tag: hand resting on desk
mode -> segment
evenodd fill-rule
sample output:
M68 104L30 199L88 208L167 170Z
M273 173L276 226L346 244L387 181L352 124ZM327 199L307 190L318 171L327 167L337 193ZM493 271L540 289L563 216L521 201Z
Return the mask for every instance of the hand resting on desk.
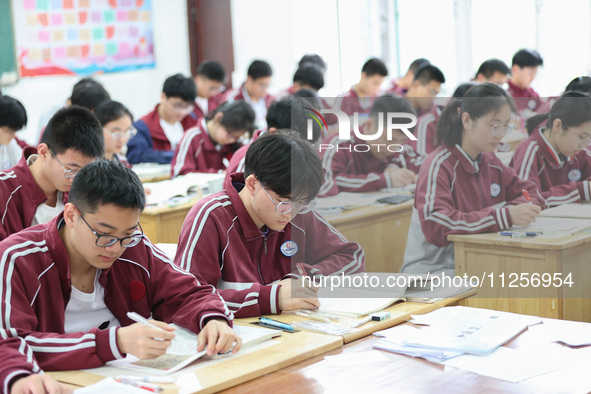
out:
M292 278L288 278L278 282L281 286L279 290L279 309L282 311L291 311L299 309L316 309L320 306L320 302L317 298L318 288L302 287L301 281Z

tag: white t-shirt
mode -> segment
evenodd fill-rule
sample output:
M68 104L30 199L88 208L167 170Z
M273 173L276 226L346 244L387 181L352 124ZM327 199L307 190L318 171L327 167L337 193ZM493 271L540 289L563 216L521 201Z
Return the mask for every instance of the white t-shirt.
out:
M255 125L257 129L263 129L267 128L267 124L266 120L267 110L266 104L264 99L260 99L255 102L251 98L245 88L243 87L242 94L243 92L244 100L251 105L255 113Z
M179 122L175 122L177 123L171 125L164 120L160 118L160 124L167 138L171 144L172 150L175 150L183 135L184 131L182 124Z
M201 109L205 117L206 116L208 115L208 99L206 98L200 97L198 96L195 100L196 105Z
M0 170L5 170L15 166L19 161L22 155L22 148L18 144L14 138L6 145L0 145Z
M64 210L65 206L63 199L63 192L59 191L57 193L56 207L52 207L44 203L38 206L32 221L31 226L43 223L47 223ZM38 156L37 154L33 154L28 157L27 161L27 165L30 166L37 160Z
M106 306L104 300L104 288L97 282L100 276L101 270L97 269L94 281L94 292L89 294L81 291L72 286L72 290L70 299L66 307L64 329L66 333L81 332L86 332L98 327L102 329L118 326L120 326L120 323L110 310Z

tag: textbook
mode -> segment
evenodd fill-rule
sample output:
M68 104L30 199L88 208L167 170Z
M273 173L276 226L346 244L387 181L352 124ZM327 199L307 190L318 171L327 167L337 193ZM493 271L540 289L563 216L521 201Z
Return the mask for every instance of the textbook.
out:
M198 197L216 192L221 190L223 186L224 174L211 173L190 173L185 175L176 177L174 179L151 183L146 183L143 185L146 192L146 205L155 205L166 202L176 197L183 197L192 196Z
M175 372L185 367L206 354L206 350L197 353L198 335L190 331L173 323L171 326L176 328L176 335L166 353L156 358L147 360L141 360L129 353L125 359L109 361L106 365L143 372L147 374L167 375ZM249 347L281 335L281 331L268 329L260 327L234 325L234 331L243 339L242 348Z
M543 210L540 214L541 217L553 217L566 218L587 219L591 219L591 204L565 204Z
M318 293L318 298L320 302L320 306L319 311L323 311L329 313L346 317L352 317L357 318L380 311L399 301L404 301L404 288L399 292L392 292L388 293L362 289L350 288L336 288L332 290L325 288L321 288Z

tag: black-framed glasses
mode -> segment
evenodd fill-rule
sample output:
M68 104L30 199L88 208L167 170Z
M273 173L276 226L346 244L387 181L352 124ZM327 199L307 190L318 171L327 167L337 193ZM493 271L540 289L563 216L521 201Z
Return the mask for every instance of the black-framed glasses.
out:
M77 174L79 170L80 169L69 169L65 168L61 162L59 160L56 155L51 148L49 149L52 155L56 160L63 170L64 171L64 175L65 177L70 179L74 178Z
M505 134L506 135L511 133L516 130L516 126L514 122L512 120L511 123L507 124L508 125L503 125L499 123L496 123L492 125L487 123L487 126L491 129L493 136L497 136L504 132ZM477 121L481 119L474 117L473 119L477 120Z
M306 211L310 210L314 208L316 204L316 200L314 199L310 201L303 203L295 203L291 201L283 201L276 203L272 197L267 191L265 187L261 183L261 187L276 207L274 211L278 214L284 215L293 212L298 213L301 211Z
M109 235L103 235L96 232L87 222L82 214L77 207L75 207L80 216L84 222L97 238L95 244L100 247L108 247L114 245L118 242L120 242L121 246L125 248L136 246L144 237L143 229L138 221L140 233L134 233L133 235L121 238L115 236Z
M591 137L584 137L573 131L573 133L579 140L580 141L578 146L583 147L583 148L589 146L591 143ZM569 126L565 129L568 131L572 130L571 129Z

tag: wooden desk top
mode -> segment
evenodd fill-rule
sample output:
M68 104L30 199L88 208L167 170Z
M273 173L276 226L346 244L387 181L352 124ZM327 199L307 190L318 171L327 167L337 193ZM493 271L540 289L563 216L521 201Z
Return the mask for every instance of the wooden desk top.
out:
M410 211L414 203L414 198L399 204L387 204L383 206L368 206L344 211L338 214L330 215L323 215L333 226L336 225L347 222L378 217L393 213Z
M560 250L591 243L591 233L583 231L572 235L556 239L541 237L530 237L519 239L515 239L508 236L502 236L497 233L471 234L453 235L448 235L448 240L452 242L462 242L468 244L475 244L499 246L508 246L529 249Z
M199 199L194 199L177 205L171 206L150 206L145 208L141 215L151 216L155 216L163 214L176 212L186 210L191 208Z
M363 337L373 334L374 332L389 328L409 320L411 314L424 314L440 308L454 304L465 298L472 296L476 294L476 290L473 289L469 291L461 294L454 298L445 299L430 304L426 303L408 302L399 302L383 310L391 313L391 318L378 322L371 321L341 336L345 344ZM286 313L279 315L267 315L267 317L290 324L300 321L306 321L311 319L295 315ZM360 320L356 318L342 317L340 321L331 321L331 323L345 327L349 327L354 323ZM249 318L239 319L239 321L243 321L248 323L258 321L258 317L254 318Z
M238 393L243 394L267 392L275 392L279 387L284 392L304 392L308 393L331 392L363 393L386 392L421 393L439 392L446 393L481 393L485 392L506 393L560 393L585 393L591 391L591 376L589 372L589 362L582 365L575 365L516 383L512 383L450 367L433 363L422 359L372 349L378 338L368 337L346 345L341 348L284 369L279 373L273 373L223 392L229 394ZM558 320L544 319L544 324L533 326L505 346L517 349L532 346L543 346L551 343L551 330L567 330L573 324L586 324ZM378 351L388 358L387 362L373 363L351 367L329 367L323 357L329 355L351 354L368 351Z
M341 337L301 331L293 334L285 333L280 337L272 340L278 343L254 352L245 352L230 356L225 361L214 363L221 360L201 360L211 365L203 366L195 371L203 391L199 393L209 393L216 392L281 369L315 356L322 354L334 349L342 347L343 342ZM129 374L131 371L105 366L91 370L96 373L82 371L71 371L49 372L53 377L62 382L77 386L86 386L98 382L106 376L115 376L121 374ZM157 384L166 389L163 394L176 393L178 389L177 385L167 384ZM238 325L246 322L237 321ZM187 372L184 368L180 373ZM201 361L196 361L197 366Z

